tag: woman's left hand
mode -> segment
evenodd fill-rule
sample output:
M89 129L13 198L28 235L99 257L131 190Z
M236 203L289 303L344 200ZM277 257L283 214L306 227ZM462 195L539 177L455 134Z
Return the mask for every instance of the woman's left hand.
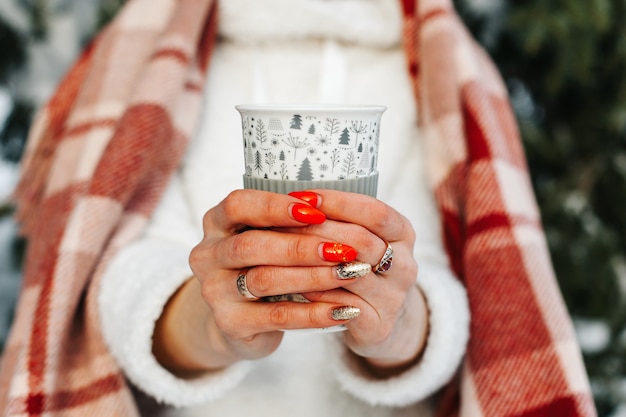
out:
M375 267L381 260L389 244L393 251L392 267L383 272L372 272L363 277L349 281L342 289L302 294L311 301L333 302L357 307L362 311L358 317L346 323L345 342L354 353L364 358L373 372L381 377L397 373L411 365L418 359L425 345L428 331L428 310L423 296L416 285L418 269L413 254L415 232L409 221L397 211L379 200L364 195L330 190L315 190L321 197L318 209L326 214L327 220L321 224L298 228L297 232L314 234L330 241L340 241L355 248L359 254L358 261L366 262Z

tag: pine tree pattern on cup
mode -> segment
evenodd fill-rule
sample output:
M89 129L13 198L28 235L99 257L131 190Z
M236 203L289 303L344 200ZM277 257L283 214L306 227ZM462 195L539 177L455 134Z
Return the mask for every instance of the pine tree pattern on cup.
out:
M300 112L281 116L274 114L266 116L242 115L242 120L245 162L246 166L245 175L270 179L309 181L353 179L371 175L376 172L380 125L380 119L358 120L354 118L343 118Z

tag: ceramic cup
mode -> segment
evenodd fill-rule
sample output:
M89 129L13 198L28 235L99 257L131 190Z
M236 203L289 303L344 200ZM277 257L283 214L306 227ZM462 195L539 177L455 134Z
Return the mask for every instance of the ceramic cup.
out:
M377 165L381 117L386 107L380 106L299 105L237 105L236 110L241 114L245 171L243 176L244 188L270 191L282 193L319 188L361 193L376 197L378 181ZM308 302L301 294L287 294L282 296L266 297L266 301L274 302L281 301ZM299 332L330 332L347 330L344 324L321 329L304 329Z
M386 107L380 106L301 105L239 105L235 108L241 114L245 163L244 188L250 188L285 193L301 190L319 188L334 189L376 196L378 180L377 162L381 117Z

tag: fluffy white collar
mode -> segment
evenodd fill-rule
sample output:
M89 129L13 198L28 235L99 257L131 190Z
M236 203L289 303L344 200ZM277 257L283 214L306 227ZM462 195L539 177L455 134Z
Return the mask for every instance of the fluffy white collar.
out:
M398 45L401 39L402 27L402 16L399 0L225 0L220 3L220 34L227 40L247 43L275 41L296 40L305 38L334 39L340 42L385 48Z

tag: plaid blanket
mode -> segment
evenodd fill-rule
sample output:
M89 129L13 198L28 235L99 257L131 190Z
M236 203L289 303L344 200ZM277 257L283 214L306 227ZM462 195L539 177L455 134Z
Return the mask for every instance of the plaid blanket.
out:
M127 382L106 348L99 327L96 299L101 273L117 250L140 235L168 180L179 163L199 116L204 76L216 36L216 0L129 0L115 20L98 35L78 60L33 124L17 192L18 218L29 241L23 287L11 335L2 360L0 375L0 412L5 416L131 416L139 414ZM439 410L440 416L596 416L594 405L572 326L554 277L515 122L497 71L465 30L449 0L404 0L404 41L418 105L432 187L438 201L451 263L468 290L471 310L471 338L460 376L444 392Z

